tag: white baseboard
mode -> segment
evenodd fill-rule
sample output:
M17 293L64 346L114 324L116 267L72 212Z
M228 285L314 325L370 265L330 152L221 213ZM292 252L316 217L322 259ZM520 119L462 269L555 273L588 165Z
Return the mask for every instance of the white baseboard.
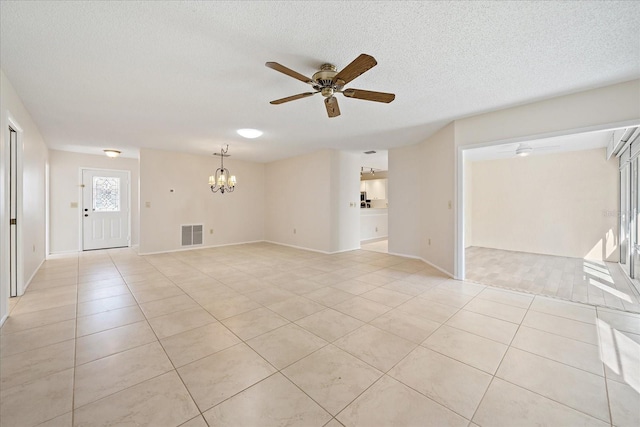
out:
M405 254L393 253L389 252L389 255L399 256L402 257L419 260L425 263L453 279L455 279L455 275L450 272L432 263L421 257L410 255Z
M2 327L2 326L7 319L8 318L8 314L7 314L1 318L0 321L0 327Z
M361 244L374 243L374 242L388 240L388 236L383 236L379 237L376 237L368 239L361 240L360 242Z
M46 257L46 259L52 259L49 257L53 256L58 255L63 255L76 254L80 252L81 251L76 250L73 250L69 251L60 251L50 252Z
M22 294L20 296L24 294L31 283L35 276L46 260L47 258L45 257L34 271L31 276L25 283L22 290Z
M324 254L328 254L326 255L332 254L332 252L324 251L316 249L310 248L294 245L278 242L268 240L264 240L263 242L277 245L282 246L289 247L297 249L309 251Z
M266 242L263 240L256 240L254 241L250 241L229 243L216 245L208 245L206 246L202 245L198 246L194 246L187 248L182 248L169 250L149 252L138 252L138 255L143 255L141 256L169 253L186 251L202 249L215 248L229 246L239 245L246 244L259 243Z
M266 240L262 242L293 248L303 250L324 254L329 255L341 253L348 252L361 249L357 247L352 248L344 249L337 251L332 251L332 252L299 246L278 242Z

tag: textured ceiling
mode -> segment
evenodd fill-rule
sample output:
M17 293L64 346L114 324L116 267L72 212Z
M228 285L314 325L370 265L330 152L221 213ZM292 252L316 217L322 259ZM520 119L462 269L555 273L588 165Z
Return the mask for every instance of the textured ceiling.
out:
M315 1L293 2L136 2L80 2L2 1L0 28L1 67L15 87L51 148L98 153L111 146L134 158L140 146L210 155L227 142L235 158L257 161L268 161L326 148L360 151L419 143L448 121L461 117L637 78L640 74L639 2L461 2L335 2ZM391 105L339 97L341 117L328 119L320 95L275 106L268 101L307 91L307 85L263 66L266 61L276 61L309 77L324 61L343 67L362 52L374 56L379 64L347 86L397 94ZM266 132L260 139L245 140L234 133L237 128L254 127Z
M613 136L614 130L601 131L582 133L564 136L533 140L524 142L522 144L533 148L532 156L543 155L564 152L586 150L606 147ZM516 150L520 144L518 142L464 150L465 160L474 161L479 161L510 158L516 157Z

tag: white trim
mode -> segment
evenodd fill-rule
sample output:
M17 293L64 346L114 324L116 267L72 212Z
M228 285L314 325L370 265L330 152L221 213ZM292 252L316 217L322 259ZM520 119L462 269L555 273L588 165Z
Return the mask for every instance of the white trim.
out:
M0 327L2 327L2 326L7 319L8 317L8 313L4 315L0 320Z
M363 243L367 244L369 243L373 243L377 241L381 241L388 240L388 235L385 236L377 237L369 239L362 240L360 241L361 245Z
M458 280L464 280L466 272L464 251L465 241L465 228L464 217L465 207L464 202L465 198L464 177L464 147L457 147L455 155L455 168L454 191L455 202L454 223L454 273L452 277ZM461 252L458 248L463 248Z
M142 253L138 251L138 255L142 256L169 253L186 251L223 247L229 246L246 244L259 243L266 242L263 240L257 240L253 241L248 241L242 242L230 243L215 245L208 245L206 246L200 245L193 247L184 248L169 250L149 252Z
M55 259L55 256L60 255L77 254L83 251L75 250L71 250L69 251L58 251L50 252L46 257L47 261L49 259Z
M28 280L25 284L24 288L25 292L40 269L46 260L46 256L34 271L30 278Z
M331 255L358 250L362 249L359 247L344 249L337 251L332 251L332 252L315 249L294 245L283 243L268 240L264 240L261 242L268 243L287 247L319 253L327 255Z
M297 249L305 250L318 253L329 255L339 252L330 252L321 250L294 245L278 242L267 240L263 240L262 242L273 244L275 244L281 246L289 247Z
M551 138L582 133L612 130L632 126L638 126L640 123L640 118L632 120L589 126L539 134L497 140L458 146L456 147L454 196L457 202L455 206L454 239L454 278L458 280L464 280L465 276L464 231L464 175L463 171L464 167L464 151L470 149L513 143L524 142L533 140Z
M22 296L26 288L24 281L24 266L23 223L23 199L24 187L23 164L24 143L23 138L24 132L22 128L17 122L9 111L7 111L7 123L16 133L16 175L17 179L16 212L16 235L17 245L16 250L17 264L16 268L17 282L17 296ZM7 144L10 144L10 135L8 135ZM11 158L7 161L11 162Z
M342 253L349 252L357 250L358 250L362 249L358 246L353 248L345 249L337 251L327 253L330 255L334 254L338 254Z
M51 253L50 252L50 189L50 166L49 157L48 155L45 164L45 245L44 258L46 261L47 254Z
M452 273L432 263L421 257L403 254L389 252L388 254L390 255L402 257L406 258L419 260L434 268L439 271L453 279L457 280Z

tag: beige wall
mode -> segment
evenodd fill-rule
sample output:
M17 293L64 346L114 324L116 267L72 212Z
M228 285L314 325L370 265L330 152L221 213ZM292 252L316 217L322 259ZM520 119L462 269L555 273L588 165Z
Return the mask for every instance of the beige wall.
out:
M464 242L465 249L473 245L473 229L472 225L473 201L473 189L472 191L473 175L472 162L466 161L464 165L464 202L464 233L465 237Z
M50 253L56 253L73 252L81 250L80 235L80 210L82 206L82 198L80 190L81 181L80 168L123 170L131 172L131 189L130 198L131 220L130 229L132 245L137 245L139 241L139 199L138 195L139 185L139 163L137 159L123 158L110 158L104 155L95 155L76 153L54 150L50 150L50 198ZM72 207L72 203L77 203L77 207Z
M204 246L214 246L264 240L264 164L234 160L233 156L225 160L225 165L237 178L236 192L230 193L212 193L208 185L208 178L220 165L219 158L211 156L198 156L181 153L148 149L142 149L140 153L140 253L144 254L185 249L181 245L181 225L204 224ZM145 207L148 201L151 207Z
M454 124L450 123L420 145L389 150L389 252L420 258L453 275L453 264L454 242L452 238L454 231L454 218L453 214L455 166L454 149Z
M360 178L359 174L360 162L359 155L350 153L332 150L330 179L331 185L331 222L332 238L330 252L337 252L360 249Z
M22 202L22 221L18 225L21 229L23 250L21 256L23 265L22 282L17 285L22 291L45 258L46 244L46 168L48 156L47 148L38 128L8 79L2 70L0 70L0 185L2 197L0 199L0 284L0 323L8 311L8 284L9 222L8 200L9 186L7 178L9 167L9 128L10 118L21 130L18 142L22 151L22 160L23 176L20 183Z
M603 213L617 211L618 199L618 169L616 159L606 160L604 148L598 149L527 157L473 162L473 206L472 211L473 245L498 249L612 261L618 261L617 232L617 218Z
M454 233L454 220L453 209L454 205L455 177L454 125L450 123L422 144L422 198L421 215L423 222L423 236L421 236L421 257L453 276L454 268L453 258L454 252L454 240L450 238Z
M281 160L265 164L265 193L266 197L265 234L267 241L329 253L357 249L360 245L359 232L360 228L359 205L359 159L357 155L333 150L322 150L314 153Z
M417 257L421 256L420 238L423 234L422 225L422 197L421 190L423 186L421 178L423 171L421 164L421 149L419 144L391 149L388 153L389 176L388 187L388 199L389 203L388 212L388 247L389 253Z
M311 154L280 160L266 164L264 188L267 204L265 214L265 236L268 241L326 252L331 251L331 187L330 182L332 150L322 150Z

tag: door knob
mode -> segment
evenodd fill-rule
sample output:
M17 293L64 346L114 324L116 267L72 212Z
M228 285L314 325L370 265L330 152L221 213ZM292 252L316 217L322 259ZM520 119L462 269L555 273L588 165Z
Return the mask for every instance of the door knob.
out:
M84 217L88 217L88 214L84 214Z
M84 211L87 212L88 210L89 209L85 208Z

